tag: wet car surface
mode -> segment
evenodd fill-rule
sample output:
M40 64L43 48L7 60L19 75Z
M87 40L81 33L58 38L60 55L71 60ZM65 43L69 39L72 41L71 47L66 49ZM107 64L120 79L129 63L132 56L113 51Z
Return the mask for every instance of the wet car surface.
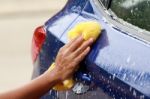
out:
M71 90L62 92L58 92L53 90L51 90L45 95L40 99L92 99L90 98L97 99L101 99L99 98L106 99L114 98L121 99L119 98L136 99L150 99L150 34L149 30L143 30L142 27L137 27L136 23L133 22L134 25L126 21L122 20L113 14L112 14L114 7L111 11L111 4L113 4L115 0L106 0L107 2L104 0L69 0L65 7L60 12L50 19L41 27L36 30L34 35L33 42L33 55L34 65L33 78L37 77L47 70L54 60L60 47L61 47L68 42L67 33L70 29L80 22L87 21L91 21L91 20L99 22L102 26L103 30L102 29L102 34L98 39L93 45L91 51L81 64L81 68L79 70L74 76L77 82L75 87ZM121 4L124 1L120 0ZM35 36L35 34L41 36ZM149 26L145 25L147 26L145 29Z

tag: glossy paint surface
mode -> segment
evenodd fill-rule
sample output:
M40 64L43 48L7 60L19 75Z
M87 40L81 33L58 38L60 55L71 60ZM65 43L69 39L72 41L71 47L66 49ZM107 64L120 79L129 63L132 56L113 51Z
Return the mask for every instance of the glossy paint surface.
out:
M58 51L61 46L68 42L67 36L67 32L74 26L78 23L83 21L96 20L102 25L103 29L102 34L92 47L91 51L84 61L80 64L84 66L77 74L80 72L85 72L92 76L92 83L90 91L82 95L76 95L71 91L63 92L59 92L51 91L41 99L48 99L49 96L53 99L60 97L60 99L65 99L66 95L68 99L91 99L91 97L94 99L99 99L100 96L107 99L111 97L120 98L125 98L129 99L133 98L150 99L150 45L136 38L134 38L126 33L121 31L117 28L111 26L111 25L104 21L103 17L104 17L96 6L93 0L87 1L89 0L69 0L68 3L64 9L48 21L45 24L45 28L47 32L47 36L45 41L41 49L40 54L35 63L33 75L33 78L43 73L51 64L54 61ZM77 78L81 78L78 75Z

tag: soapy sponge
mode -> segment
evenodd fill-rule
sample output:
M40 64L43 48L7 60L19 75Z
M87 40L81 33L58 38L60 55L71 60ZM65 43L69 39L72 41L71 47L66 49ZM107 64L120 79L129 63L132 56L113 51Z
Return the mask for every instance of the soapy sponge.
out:
M75 38L80 35L82 35L84 39L85 40L89 40L87 39L93 38L95 40L97 39L101 32L101 27L99 23L94 21L90 21L86 22L82 22L78 24L68 32L68 36L70 40ZM69 78L71 79L68 79L64 81L63 82L58 84L53 87L54 90L60 91L67 90L73 87L73 86L75 82L73 79L74 78ZM50 66L49 71L50 71L55 68L55 63L54 63Z
M54 90L61 91L70 89L74 84L74 82L73 78L69 78L71 79L68 79L64 81L61 83L59 83L53 87ZM49 69L47 70L49 71L53 70L55 67L55 63L52 63Z
M99 23L94 21L89 21L87 22L82 22L78 24L72 29L68 32L68 35L69 39L72 39L82 34L82 35L84 39L84 40L88 40L89 38L93 38L95 41L97 39L101 32L101 27Z

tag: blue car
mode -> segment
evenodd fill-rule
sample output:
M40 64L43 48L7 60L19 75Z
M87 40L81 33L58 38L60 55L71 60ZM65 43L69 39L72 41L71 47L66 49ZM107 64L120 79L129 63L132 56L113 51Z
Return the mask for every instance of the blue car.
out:
M33 79L45 72L53 62L60 48L61 47L68 42L67 32L77 24L81 22L90 21L97 21L102 27L102 34L93 45L90 52L87 56L81 63L81 67L74 76L76 83L72 89L68 91L58 92L54 90L51 90L40 99L113 99L150 99L150 0L68 0L68 1L64 8L59 12L47 21L41 26L36 29L33 36L32 47L32 57L34 65L34 68L32 77Z

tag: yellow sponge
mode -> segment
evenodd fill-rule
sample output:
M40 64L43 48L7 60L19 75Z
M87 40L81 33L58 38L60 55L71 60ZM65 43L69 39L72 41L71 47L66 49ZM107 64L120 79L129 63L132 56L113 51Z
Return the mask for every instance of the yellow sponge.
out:
M94 21L89 21L87 22L82 22L78 24L72 29L68 32L68 36L70 40L75 38L80 35L82 35L84 39L85 40L89 40L87 39L93 38L95 40L97 39L101 32L101 26L99 25L100 24ZM68 79L64 81L63 82L58 84L53 87L54 90L60 91L67 90L73 87L73 86L75 82L73 79L74 78L69 78L71 79ZM50 71L55 68L55 64L54 63L50 66L49 71Z
M64 81L63 82L58 84L53 87L53 89L58 91L67 90L71 88L74 84L74 80L71 78L69 79L68 79ZM53 70L55 67L55 63L52 63L49 69L47 70L49 71Z
M84 40L88 40L89 38L93 38L95 41L100 34L101 32L101 27L99 23L94 21L89 21L87 22L82 22L78 24L72 29L68 32L68 35L69 39L72 39L82 34L82 35L84 39Z

